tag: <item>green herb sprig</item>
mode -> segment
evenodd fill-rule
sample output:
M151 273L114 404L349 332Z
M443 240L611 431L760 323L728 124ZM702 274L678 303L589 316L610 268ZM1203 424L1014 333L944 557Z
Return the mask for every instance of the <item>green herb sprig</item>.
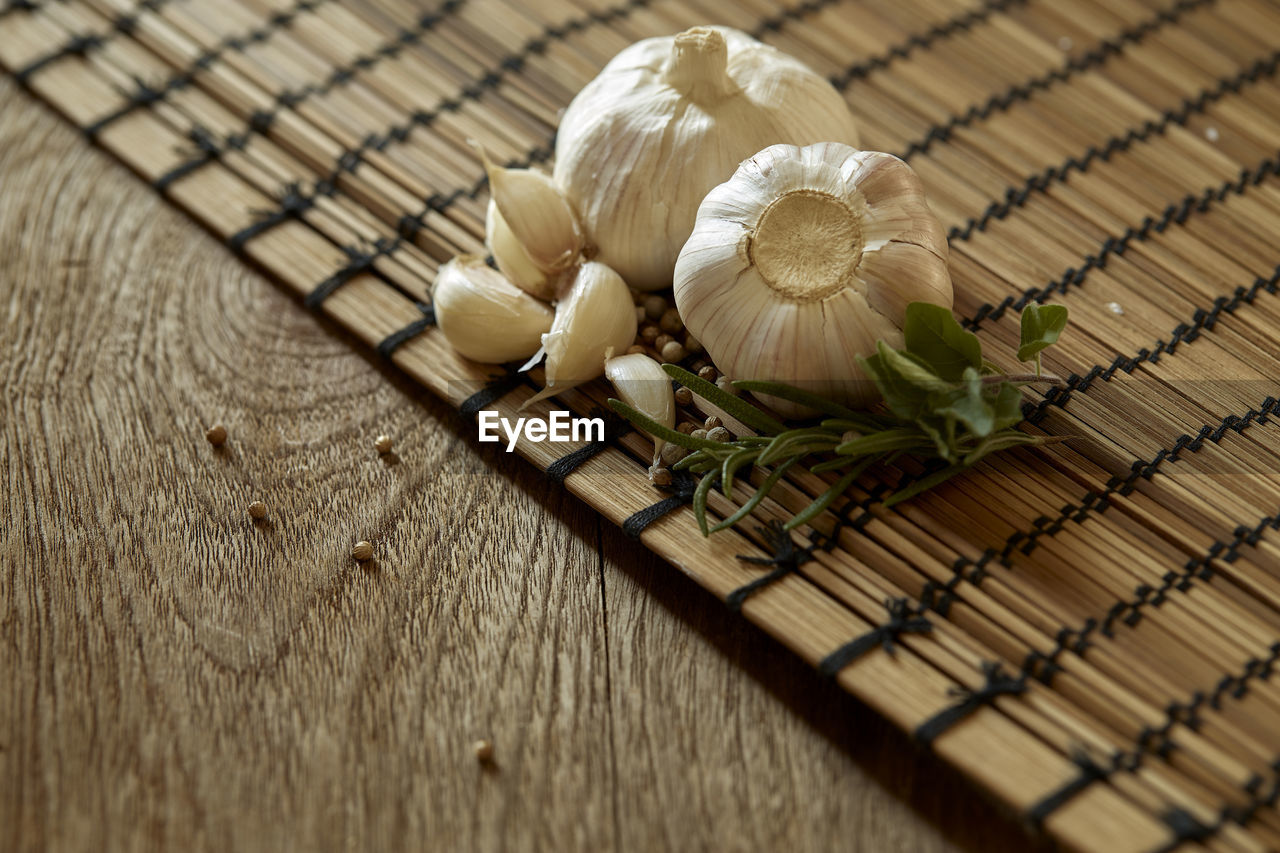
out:
M750 514L789 469L807 459L812 473L841 472L835 483L784 525L790 530L820 515L873 464L891 461L904 454L927 460L940 460L946 465L905 485L883 502L888 507L909 499L964 471L991 453L1018 446L1039 445L1055 439L1025 433L1016 428L1022 419L1020 386L1039 381L1061 381L1041 374L1040 352L1057 341L1068 321L1065 306L1029 304L1023 311L1018 361L1035 361L1035 374L1005 375L983 358L979 338L962 327L945 307L916 301L906 308L903 349L878 342L876 352L858 362L883 395L883 404L873 411L856 411L800 388L781 383L750 380L734 381L735 388L798 403L821 414L816 423L791 428L748 402L673 364L662 366L672 378L757 433L726 442L698 438L665 427L616 399L607 403L640 430L692 451L674 466L702 476L693 496L693 509L704 536L732 526ZM735 477L749 465L772 469L746 504L712 528L705 514L709 492L718 482L724 495L731 495Z

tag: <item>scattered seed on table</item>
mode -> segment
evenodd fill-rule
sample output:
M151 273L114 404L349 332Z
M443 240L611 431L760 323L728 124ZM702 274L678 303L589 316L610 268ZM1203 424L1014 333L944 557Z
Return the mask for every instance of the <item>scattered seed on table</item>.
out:
M376 449L379 454L386 454L391 452L393 445L392 439L388 435L382 434L377 437L374 444Z
M675 400L679 405L686 406L691 404L693 399L693 393L686 387L680 387L674 391Z
M227 430L224 425L219 423L212 426L206 431L205 436L208 442L215 447L220 447L226 442L228 435Z
M363 540L358 542L353 546L351 554L354 559L360 562L364 562L370 560L373 556L373 545L369 542Z
M267 506L262 500L256 500L251 503L247 509L249 516L255 520L261 520L267 515Z
M494 750L493 744L488 740L482 739L473 742L473 750L476 758L480 763L487 764L493 760Z

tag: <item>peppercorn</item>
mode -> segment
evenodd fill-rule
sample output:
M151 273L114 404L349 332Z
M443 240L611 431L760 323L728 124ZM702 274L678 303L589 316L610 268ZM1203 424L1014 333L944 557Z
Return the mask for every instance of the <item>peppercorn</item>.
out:
M674 397L677 404L684 406L690 405L693 400L693 395L689 388L683 386L676 389L674 393Z
M697 375L702 379L713 382L716 381L718 375L716 369L713 367L708 365L698 370Z
M391 452L393 445L392 439L388 435L382 434L377 437L374 444L375 448L379 454L386 454Z
M473 750L476 758L480 763L485 764L492 762L494 753L493 744L488 740L482 739L473 742Z
M353 546L351 554L354 559L360 562L364 562L370 560L373 555L373 547L370 542L362 540L358 542Z
M659 322L660 327L662 330L672 334L682 331L684 327L678 311L672 307L663 313Z
M654 321L659 321L664 315L668 308L667 301L664 297L656 294L652 294L645 297L643 303L644 311L648 319Z
M226 442L228 435L227 430L224 425L219 423L212 426L206 431L205 437L210 444L215 447L220 447Z
M733 436L729 430L722 426L707 430L706 437L708 440L725 443L733 441Z
M718 427L724 426L722 421L718 416L712 415L707 417L704 424L704 428L709 431Z
M678 341L672 340L664 345L661 350L661 354L663 361L670 363L676 363L683 359L687 354L686 350Z
M255 520L261 520L266 516L267 512L266 504L260 500L256 500L251 503L247 509L249 516Z
M651 475L651 481L657 486L667 486L671 484L672 480L672 474L668 467L659 467L652 470Z

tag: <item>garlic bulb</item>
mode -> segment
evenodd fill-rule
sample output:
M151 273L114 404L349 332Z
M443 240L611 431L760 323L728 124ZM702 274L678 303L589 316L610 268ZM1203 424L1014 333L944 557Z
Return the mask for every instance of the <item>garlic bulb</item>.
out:
M952 307L953 293L947 262L948 248L944 230L927 205L921 183L912 169L893 155L860 151L835 142L802 147L775 144L743 162L732 178L709 193L699 209L696 224L675 265L675 297L681 317L721 370L736 378L787 382L852 405L869 405L878 394L854 359L874 352L879 338L894 347L902 345L901 328L907 303L925 301ZM803 408L770 398L766 402L788 417L807 413Z
M699 203L710 189L728 179L741 161L771 144L834 141L857 145L856 125L841 95L824 79L797 60L732 28L699 26L675 36L646 39L623 50L576 96L559 123L553 179L573 204L589 241L598 248L598 259L614 268L633 288L651 290L669 286L677 255L691 232Z
M610 380L622 401L662 425L672 429L675 425L675 404L673 388L670 379L657 361L642 353L635 353L608 358L604 364L605 376ZM654 465L659 465L661 451L666 442L655 438Z
M637 330L635 306L629 289L616 272L599 262L585 262L572 273L573 277L557 307L550 331L542 336L542 348L546 354L546 387L524 405L546 398L602 375L608 351L624 351L633 343Z
M512 284L499 273L487 266L483 259L473 255L461 255L439 267L432 291L432 301L437 324L452 347L465 357L484 363L500 363L528 357L539 348L541 336L552 327L554 313L550 307Z
M510 169L492 164L483 148L479 148L489 182L493 207L501 219L490 216L486 226L487 238L501 269L523 287L533 279L525 262L545 274L554 274L568 269L578 258L583 246L583 238L571 206L547 175L532 169ZM535 289L544 286L546 279L532 285Z

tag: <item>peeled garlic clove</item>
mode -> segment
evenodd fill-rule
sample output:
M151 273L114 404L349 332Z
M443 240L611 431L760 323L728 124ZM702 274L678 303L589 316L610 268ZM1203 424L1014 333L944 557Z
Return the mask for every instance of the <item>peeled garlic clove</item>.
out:
M557 306L551 330L541 338L546 354L546 387L524 405L546 398L602 375L608 351L623 352L633 343L637 330L635 307L629 288L617 273L600 262L586 262L572 272L572 281Z
M544 272L558 272L566 269L575 261L583 246L582 236L574 213L569 203L546 174L532 169L510 169L493 164L483 149L478 146L490 185L492 199L513 238L524 249L532 263Z
M605 376L610 380L622 401L653 420L669 428L675 428L675 408L674 393L671 381L658 362L644 354L635 353L618 356L606 360L604 366ZM655 438L654 465L659 464L661 451L667 441Z
M555 314L549 306L516 287L498 272L487 266L483 259L473 255L461 255L439 267L432 292L432 299L436 322L452 347L465 357L484 363L502 363L528 357L538 350L542 335L551 328Z
M554 299L553 279L536 264L513 233L492 197L488 205L486 220L486 244L493 255L499 269L511 282L537 298L547 301Z
M870 405L879 392L858 366L855 357L873 354L878 339L900 347L906 304L920 300L951 307L953 298L945 231L928 207L921 183L911 168L893 155L857 150L835 142L803 147L772 145L744 162L730 179L710 192L699 209L696 224L676 263L674 288L677 306L688 330L702 343L718 368L736 378L787 382L851 405ZM812 414L801 406L771 398L764 400L786 417Z
M709 191L732 175L740 162L773 143L811 144L829 140L857 146L857 126L842 95L824 78L799 61L733 28L697 27L675 36L646 39L623 50L571 101L557 132L554 178L575 209L588 242L599 250L595 258L614 267L633 288L650 291L670 286L677 255L691 233L700 202Z

